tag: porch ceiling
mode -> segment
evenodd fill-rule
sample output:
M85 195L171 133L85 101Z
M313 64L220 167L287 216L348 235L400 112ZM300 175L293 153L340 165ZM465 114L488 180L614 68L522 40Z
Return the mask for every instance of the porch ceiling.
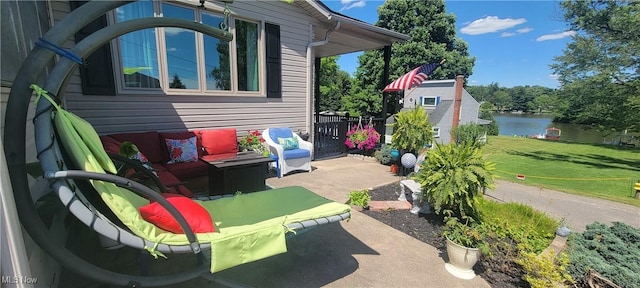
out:
M340 22L340 27L329 35L329 42L325 45L315 47L315 57L324 57L381 48L390 45L395 42L402 42L411 38L407 35L372 25L354 18L349 17L333 11L319 1L313 0L294 2L325 25L318 25L314 27L315 41L320 41L325 39L326 32L335 26L336 22Z

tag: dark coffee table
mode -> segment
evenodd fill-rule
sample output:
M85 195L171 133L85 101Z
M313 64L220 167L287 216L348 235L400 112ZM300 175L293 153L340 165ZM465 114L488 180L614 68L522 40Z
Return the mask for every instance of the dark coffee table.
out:
M202 156L201 160L208 163L209 195L233 194L239 191L245 193L260 191L266 188L265 180L268 172L268 163L275 161L275 160L252 151L246 152L239 152L235 155L223 157L212 155Z

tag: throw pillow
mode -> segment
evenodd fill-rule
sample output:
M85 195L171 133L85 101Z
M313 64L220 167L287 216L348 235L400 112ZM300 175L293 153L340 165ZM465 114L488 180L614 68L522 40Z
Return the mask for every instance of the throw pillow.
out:
M278 143L282 146L284 150L291 150L296 149L300 146L299 145L297 138L293 137L289 137L291 138L278 138Z
M184 196L176 194L163 194L167 201L173 205L183 216L194 233L206 233L215 232L215 230L212 219L206 209L194 201ZM178 223L168 211L158 203L154 202L140 207L139 210L143 219L151 223L164 230L178 234L183 234L184 232Z
M198 156L196 142L196 138L195 136L188 139L164 139L169 153L170 159L171 160L166 163L170 164L182 162L194 162L198 160Z

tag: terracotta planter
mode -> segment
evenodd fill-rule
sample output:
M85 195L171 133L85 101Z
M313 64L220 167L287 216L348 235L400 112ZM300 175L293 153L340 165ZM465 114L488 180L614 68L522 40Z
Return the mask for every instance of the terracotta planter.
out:
M399 171L399 166L395 164L392 164L390 167L390 172L397 175Z
M472 268L478 260L481 254L479 248L470 248L459 245L447 238L446 241L447 254L449 258L449 263L446 263L445 266L446 270L453 275L459 278L469 280L475 278L475 273Z

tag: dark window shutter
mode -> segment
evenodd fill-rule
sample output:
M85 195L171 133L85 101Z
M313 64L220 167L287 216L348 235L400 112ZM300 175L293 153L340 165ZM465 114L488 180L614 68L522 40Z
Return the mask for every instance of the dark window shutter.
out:
M113 72L111 49L110 43L107 43L93 53L85 59L86 66L82 66L79 68L82 84L82 90L84 95L115 95L115 82ZM91 34L108 25L107 18L105 14L78 31L75 35L76 43L80 41ZM75 9L89 1L70 1L71 9Z
M280 28L278 25L266 23L265 27L266 37L266 62L267 84L266 82L267 90L267 98L282 98L282 87L281 64L281 53L280 32Z

